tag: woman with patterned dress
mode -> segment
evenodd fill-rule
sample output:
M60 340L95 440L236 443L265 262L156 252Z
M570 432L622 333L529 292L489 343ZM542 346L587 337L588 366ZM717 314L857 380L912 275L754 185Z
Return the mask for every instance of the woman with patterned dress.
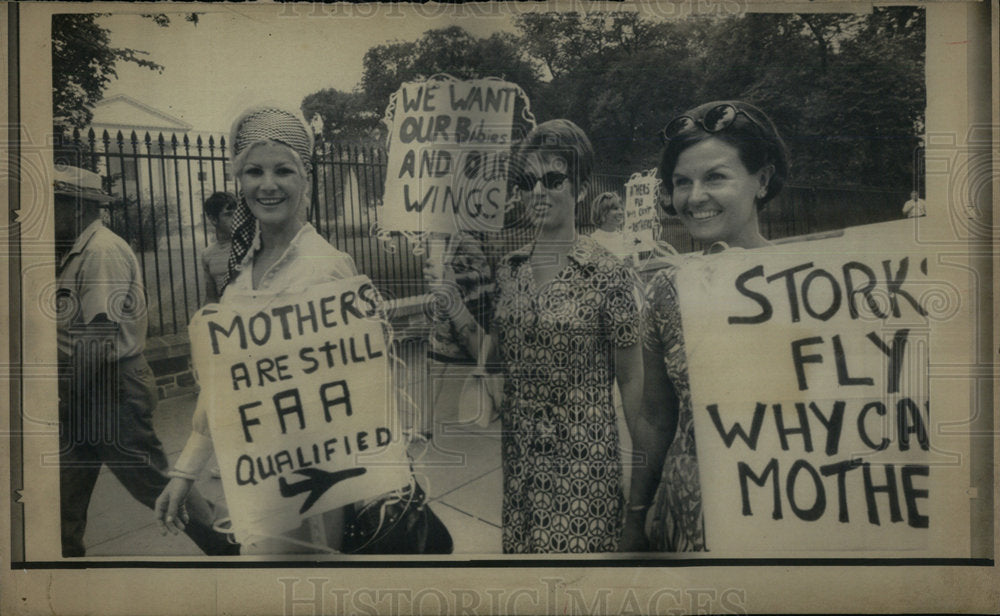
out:
M632 446L647 462L633 468L629 509L622 541L623 551L706 551L706 543L690 390L682 324L675 280L680 263L660 270L647 285L643 340L645 376L644 396ZM752 249L769 245L759 231L758 212L781 191L788 169L786 149L771 120L757 107L738 101L714 101L689 110L666 125L663 136L666 142L659 169L663 184L672 201L667 213L678 216L691 235L708 247L706 254L728 249Z
M535 241L507 255L497 267L491 326L493 349L504 368L504 402L501 408L503 489L502 542L504 553L610 552L617 549L621 531L624 496L618 432L611 391L617 378L627 422L638 410L642 388L638 282L629 269L592 239L576 233L576 207L585 200L594 152L587 136L572 122L557 119L535 127L515 152L512 181L536 227ZM470 314L456 316L458 329L473 341L481 333Z

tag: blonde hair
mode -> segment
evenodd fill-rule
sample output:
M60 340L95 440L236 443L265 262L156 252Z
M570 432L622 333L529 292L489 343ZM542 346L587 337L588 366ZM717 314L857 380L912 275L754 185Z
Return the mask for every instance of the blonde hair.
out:
M621 205L621 199L616 193L608 191L600 194L594 200L591 206L592 210L593 223L598 226L602 226L606 220L607 213L613 208L615 204Z

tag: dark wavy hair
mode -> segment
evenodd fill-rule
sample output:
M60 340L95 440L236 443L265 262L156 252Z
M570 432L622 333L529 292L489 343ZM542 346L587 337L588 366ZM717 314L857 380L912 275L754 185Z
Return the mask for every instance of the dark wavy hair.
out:
M701 120L708 111L720 105L730 104L754 120L749 120L739 113L731 125L715 133L709 133L699 126L670 139L663 149L659 169L661 181L668 195L673 193L672 175L680 155L687 149L698 143L715 138L734 147L748 172L755 173L768 165L773 165L774 171L768 184L766 194L756 200L758 211L780 192L788 176L789 166L787 148L770 118L756 106L742 101L714 101L695 107L680 115ZM669 204L664 208L669 215L677 215L673 205Z
M235 195L229 192L224 192L220 191L214 193L207 198L204 203L204 212L207 217L214 220L218 218L223 210L228 207L235 208L237 204L237 200Z
M570 120L562 119L555 119L540 124L533 129L516 148L513 159L515 173L524 170L524 161L531 153L554 154L564 158L568 166L567 173L574 183L574 190L578 193L582 184L589 181L593 168L595 155L593 145L582 129Z

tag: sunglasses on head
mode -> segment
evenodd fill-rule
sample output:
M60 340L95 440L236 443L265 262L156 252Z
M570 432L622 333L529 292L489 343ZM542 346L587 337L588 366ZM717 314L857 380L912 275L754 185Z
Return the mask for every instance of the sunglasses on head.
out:
M687 134L699 129L711 134L719 132L733 125L737 118L741 114L748 119L753 126L763 133L763 129L753 117L745 111L729 103L723 103L708 110L700 119L687 115L682 115L675 118L668 123L661 132L661 139L665 145L672 139L684 134Z
M539 177L527 172L519 173L514 177L513 182L516 188L522 191L529 192L533 190L540 180L544 188L548 190L560 189L569 178L566 174L556 171L550 171Z

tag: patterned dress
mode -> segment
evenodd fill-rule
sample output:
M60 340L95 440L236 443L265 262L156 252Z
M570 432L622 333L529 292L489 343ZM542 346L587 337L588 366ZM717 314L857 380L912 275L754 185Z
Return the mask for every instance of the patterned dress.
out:
M679 414L676 435L666 455L659 484L653 505L650 538L654 551L706 551L704 522L696 453L692 406L680 311L675 283L677 266L669 266L656 273L647 286L643 341L645 348L663 358L665 368L679 398Z
M494 327L505 369L505 401L501 412L503 477L502 540L504 553L604 552L617 550L622 524L623 485L616 418L612 400L614 349L639 342L639 296L635 274L589 237L580 236L569 254L569 263L550 284L538 288L529 263L530 246L509 254L497 268Z

